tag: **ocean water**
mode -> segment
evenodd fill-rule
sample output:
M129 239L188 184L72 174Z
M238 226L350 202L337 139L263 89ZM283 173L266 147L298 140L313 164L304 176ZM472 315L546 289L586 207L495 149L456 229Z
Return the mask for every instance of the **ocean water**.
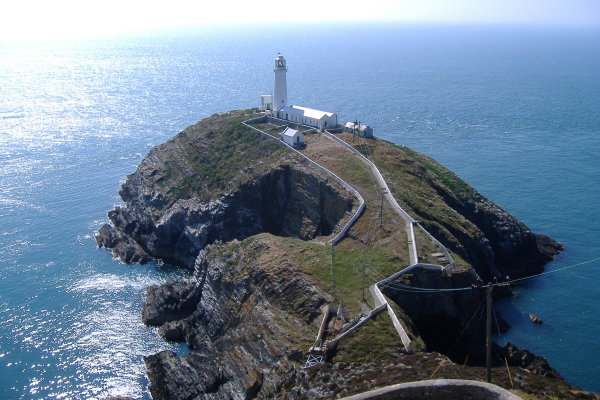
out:
M600 31L555 28L362 25L333 25L275 26L169 32L107 40L37 44L0 43L0 367L0 399L93 398L120 395L149 398L142 357L164 349L185 352L185 346L165 342L139 320L144 287L182 276L183 271L155 264L126 266L111 258L110 252L96 249L92 233L107 220L106 212L119 202L119 186L149 150L191 124L215 112L257 106L259 95L272 91L272 62L278 51L288 60L288 98L296 104L336 111L344 121L357 119L373 126L378 137L415 148L437 159L534 229L561 241L567 250L548 266L549 271L600 257ZM600 262L594 262L532 280L519 289L519 296L498 304L513 327L497 341L512 341L542 355L573 384L600 392L600 367L593 362L600 354L595 328L600 325L599 298ZM526 317L532 311L547 323L536 327Z

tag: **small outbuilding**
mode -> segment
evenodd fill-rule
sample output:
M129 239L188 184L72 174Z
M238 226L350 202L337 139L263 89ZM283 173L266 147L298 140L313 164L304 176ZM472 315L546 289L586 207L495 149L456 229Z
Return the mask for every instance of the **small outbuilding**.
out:
M263 111L272 110L273 100L273 96L271 95L261 95L261 103L259 109L259 111Z
M289 128L291 127L286 127L284 131L281 134L281 139L287 144L295 148L301 148L305 145L304 141L304 137L303 133L295 129Z
M373 138L373 128L368 125L361 124L358 122L346 122L344 125L344 129L348 132L352 133L365 138Z

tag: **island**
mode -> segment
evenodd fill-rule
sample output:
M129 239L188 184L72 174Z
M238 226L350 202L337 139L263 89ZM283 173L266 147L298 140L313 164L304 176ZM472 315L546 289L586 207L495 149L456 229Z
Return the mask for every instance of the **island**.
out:
M392 384L439 378L485 381L485 332L481 283L503 281L536 274L563 248L559 243L530 229L434 160L414 150L376 138L368 138L340 129L325 130L275 118L255 109L218 113L189 127L165 143L154 148L127 179L119 193L125 204L109 212L109 221L96 234L97 243L128 264L156 260L190 270L188 278L148 288L141 318L165 339L187 343L191 352L181 355L165 351L145 358L153 399L264 398L290 399L343 397ZM544 359L510 344L493 347L493 383L527 399L560 398L596 398L569 385ZM296 149L282 140L282 132L289 128L302 132L304 146ZM499 315L493 329L509 329ZM495 292L496 297L510 295L509 287Z

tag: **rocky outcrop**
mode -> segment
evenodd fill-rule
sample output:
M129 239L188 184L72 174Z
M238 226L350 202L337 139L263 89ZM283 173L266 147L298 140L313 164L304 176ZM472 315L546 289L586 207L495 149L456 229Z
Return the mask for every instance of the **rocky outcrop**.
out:
M534 233L520 221L492 201L486 198L452 172L429 157L403 146L395 146L382 140L368 141L368 151L375 163L382 172L395 197L425 228L446 246L474 266L482 279L486 282L494 279L505 280L507 276L516 278L541 272L544 265L562 250L562 246L547 236Z
M204 146L197 149L199 153L186 157L188 147L200 142L210 141L213 124L211 118L183 132L170 141L154 149L122 186L120 195L126 206L118 206L108 214L110 223L103 226L96 235L97 246L108 248L124 262L144 262L156 258L192 269L199 250L216 241L240 240L265 231L276 235L297 237L305 240L330 235L354 205L354 200L343 188L330 179L321 171L305 163L302 159L279 148L269 149L270 153L247 150L248 158L244 159L244 172L230 176L227 182L213 182L205 176L208 183L190 183L190 177L202 179L198 171L229 176L212 169L231 168L226 159L212 160L214 148ZM229 152L244 152L246 136L229 135L224 127L215 146L221 145ZM253 132L247 140L262 140L257 146L273 144ZM187 169L191 170L188 175L175 176Z
M543 266L562 250L562 245L545 235L535 234L519 220L502 208L490 200L483 197L473 189L472 197L459 199L445 188L434 185L434 187L450 207L472 224L478 231L472 240L464 240L459 248L460 254L477 266L478 272L484 281L488 281L495 276L500 276L503 281L507 277L516 278L543 272Z
M159 326L159 334L170 340L185 341L194 352L178 357L170 352L164 352L145 358L151 384L150 389L154 399L230 398L235 399L252 398L261 391L267 390L293 363L303 359L313 335L311 327L322 305L334 300L313 284L290 254L278 250L277 240L268 234L241 243L215 244L200 252L196 262L193 278L148 289L143 313L144 323Z
M559 373L550 366L546 359L535 354L526 349L520 348L509 342L504 347L500 348L498 352L502 357L506 359L509 365L521 367L530 371L538 375L560 379L562 379Z
M167 340L186 342L192 352L180 356L168 351L145 357L153 399L179 399L324 398L350 391L330 383L325 375L320 377L324 385L318 392L311 391L306 382L314 377L300 367L316 334L321 306L335 301L326 291L336 292L336 278L341 282L338 295L358 290L357 267L365 264L365 248L354 236L334 250L307 240L330 235L349 217L356 202L347 191L297 155L239 124L250 117L248 110L215 115L187 129L168 142L153 149L123 185L120 194L125 204L109 212L109 221L96 235L98 246L109 248L125 262L141 262L158 259L193 270L189 278L148 288L142 315L144 323L158 327L158 333ZM385 178L393 182L392 190L432 233L473 265L484 280L500 273L518 276L536 271L561 248L550 239L533 233L508 213L470 189L463 193L430 174L414 157L409 177L398 177L393 171L404 171L391 161ZM481 322L473 320L482 305L482 293L467 291L461 293L405 295L389 287L382 290L398 306L407 325L414 325L431 350L441 351L462 362L467 353L476 360L481 343ZM476 281L478 275L472 270L447 276L429 271L403 275L404 283L419 287L444 288L467 287ZM389 371L375 367L352 366L332 374L349 383L359 376L363 383L374 380L383 384ZM396 366L405 376L422 375L422 371L416 371L421 362L431 368L428 356L402 356L403 362ZM388 268L400 263L389 235L376 257ZM526 364L527 354L511 351L513 362L534 367L540 363ZM381 235L392 234L393 229L380 225ZM421 180L411 187L410 175ZM463 332L461 343L450 343ZM393 146L374 140L389 151ZM378 200L379 192L366 194ZM400 185L409 187L403 192L397 190Z

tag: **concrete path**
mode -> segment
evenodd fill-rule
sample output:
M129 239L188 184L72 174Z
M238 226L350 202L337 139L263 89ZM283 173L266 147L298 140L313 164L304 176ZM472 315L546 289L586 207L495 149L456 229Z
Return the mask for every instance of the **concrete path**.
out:
M414 225L416 222L398 203L392 194L385 180L378 169L373 162L372 162L361 153L349 144L329 132L324 132L323 135L328 138L340 144L356 155L360 160L368 166L383 192L386 199L390 205L405 221L406 231L408 239L410 264L414 264L418 263L418 255L414 230Z

